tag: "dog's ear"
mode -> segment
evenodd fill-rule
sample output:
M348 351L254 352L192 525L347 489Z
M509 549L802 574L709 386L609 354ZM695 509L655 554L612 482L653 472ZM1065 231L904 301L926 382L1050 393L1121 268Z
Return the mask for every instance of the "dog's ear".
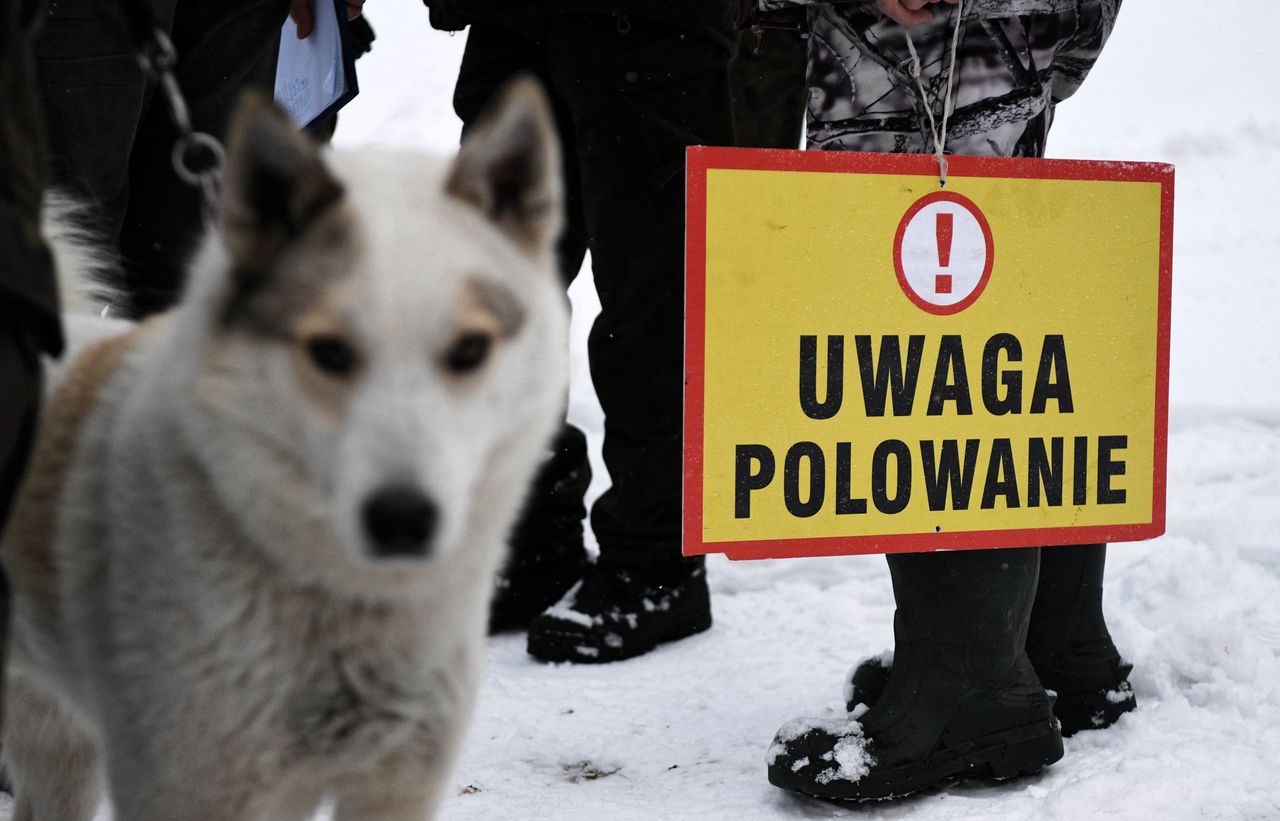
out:
M467 135L446 182L447 193L475 207L530 254L540 256L550 253L559 237L563 220L563 192L560 151L549 102L539 83L525 75L508 83Z
M223 181L222 231L239 276L252 276L268 270L281 251L303 234L316 219L343 196L343 188L324 166L318 147L291 122L287 116L259 91L245 94L232 117L228 140L228 159Z

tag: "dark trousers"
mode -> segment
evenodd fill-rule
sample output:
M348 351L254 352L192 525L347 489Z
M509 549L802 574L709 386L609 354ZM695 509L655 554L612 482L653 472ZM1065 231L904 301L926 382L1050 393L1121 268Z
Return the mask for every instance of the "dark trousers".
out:
M0 540L3 535L13 502L22 480L34 440L41 389L41 372L36 350L25 330L5 305L0 304ZM0 570L0 677L6 661L11 597L6 574ZM3 691L0 687L0 727L3 721Z
M8 0L0 5L0 540L2 536L33 445L41 393L41 375L37 351L55 355L62 349L61 331L51 260L37 229L44 181L44 133L36 91L31 40L44 12L43 0ZM0 569L0 683L5 669L11 597L6 574ZM4 696L0 687L0 723L2 727Z
M600 544L602 563L643 568L678 561L681 553L681 439L683 374L684 164L687 145L736 145L732 64L734 51L711 37L649 20L598 15L566 15L471 28L455 94L455 108L466 128L473 124L495 92L516 73L532 73L549 90L564 150L568 200L567 229L560 248L561 270L566 286L576 275L589 248L602 311L591 330L588 346L591 374L605 417L603 456L612 484L592 509L592 526ZM526 520L581 506L585 482L559 481L576 459L579 477L586 459L585 438L570 430L560 439L561 456L547 465L534 488ZM795 145L803 111L772 108L777 142ZM797 44L793 59L796 94L803 94L803 56ZM518 543L516 551L538 547ZM516 532L537 531L522 524Z
M118 242L125 271L125 284L138 316L170 306L181 286L183 266L202 231L200 194L177 177L170 160L177 136L167 106L136 61L137 46L124 22L119 3L135 0L61 0L51 4L37 48L39 77L49 132L51 185L66 188L98 207L107 240ZM221 137L233 106L244 88L273 85L280 30L289 8L289 0L150 0L167 28L179 56L177 75L188 104L194 128Z

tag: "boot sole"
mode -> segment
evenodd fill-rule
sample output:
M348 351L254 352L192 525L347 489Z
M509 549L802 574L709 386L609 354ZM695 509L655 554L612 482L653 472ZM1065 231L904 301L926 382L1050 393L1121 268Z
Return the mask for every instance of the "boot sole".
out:
M706 613L695 619L673 623L666 629L656 629L645 639L633 635L626 644L617 648L587 644L584 635L557 631L549 629L530 629L527 649L529 654L544 662L569 662L583 664L601 664L624 660L645 654L655 649L658 645L686 638L708 630L713 625L709 607Z
M1034 724L995 733L937 753L927 761L874 773L856 782L834 780L825 786L830 792L817 792L811 780L802 778L785 766L769 766L769 783L827 801L853 804L899 798L955 780L970 778L1005 780L1034 773L1063 758L1063 746L1056 722L1042 721Z

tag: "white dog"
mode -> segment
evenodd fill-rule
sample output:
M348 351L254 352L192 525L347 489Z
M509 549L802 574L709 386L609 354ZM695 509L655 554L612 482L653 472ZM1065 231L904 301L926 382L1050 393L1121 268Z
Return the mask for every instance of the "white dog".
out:
M74 821L91 818L106 787L118 821L305 819L329 796L339 819L423 819L433 814L476 697L491 588L510 527L562 412L567 378L567 308L552 263L561 217L558 152L545 99L527 80L511 87L447 167L404 153L323 158L267 101L250 99L231 127L221 223L197 257L180 306L142 325L71 323L82 338L56 380L33 465L2 552L16 598L3 754L16 787L16 821Z

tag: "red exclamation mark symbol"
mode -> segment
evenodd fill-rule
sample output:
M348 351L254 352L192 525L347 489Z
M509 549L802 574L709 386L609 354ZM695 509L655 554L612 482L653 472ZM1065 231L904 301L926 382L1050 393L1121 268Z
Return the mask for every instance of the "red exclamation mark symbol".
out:
M949 268L950 262L953 232L953 213L940 212L936 215L936 234L939 264L942 269ZM939 273L936 278L935 289L936 294L950 294L952 290L952 276L947 273Z

